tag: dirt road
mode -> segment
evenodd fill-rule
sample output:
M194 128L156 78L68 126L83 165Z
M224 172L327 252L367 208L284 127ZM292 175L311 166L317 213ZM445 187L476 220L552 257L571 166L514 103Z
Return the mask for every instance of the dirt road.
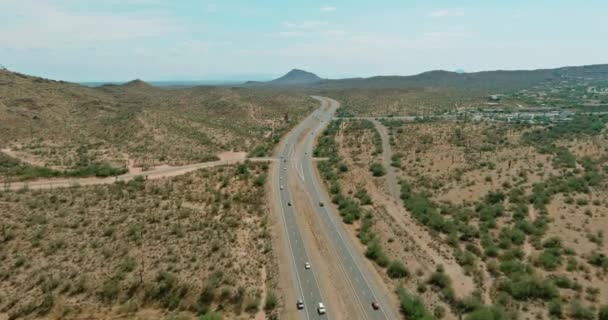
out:
M142 176L148 179L156 179L176 176L204 168L238 163L246 160L246 153L242 152L236 153L231 152L219 154L220 160L216 161L179 166L160 166L147 171L140 172L136 171L132 171L125 174L114 177L100 178L93 177L81 178L55 179L45 179L21 182L14 182L10 183L4 182L4 188L10 190L18 190L23 188L34 189L47 189L68 187L77 186L83 186L105 184L110 184L119 181L127 181L131 180L137 176ZM252 161L258 160L253 158Z

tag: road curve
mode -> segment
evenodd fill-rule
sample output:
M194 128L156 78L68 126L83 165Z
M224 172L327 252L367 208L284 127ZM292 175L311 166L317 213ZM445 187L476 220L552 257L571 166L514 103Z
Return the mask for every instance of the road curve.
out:
M361 253L357 252L349 240L348 236L336 210L331 203L329 195L315 170L314 163L311 157L315 140L325 126L332 120L333 114L339 105L337 101L322 97L313 97L321 102L323 106L329 106L328 110L319 117L320 126L307 136L304 146L304 150L297 152L295 167L301 167L301 179L310 201L314 204L315 211L325 234L336 254L341 265L340 268L345 274L357 300L351 303L361 309L363 315L368 319L397 319L397 313L388 302L389 300L381 290L373 273L376 271L370 269ZM376 301L381 305L379 310L372 309L371 305L372 301ZM320 202L326 204L321 207Z

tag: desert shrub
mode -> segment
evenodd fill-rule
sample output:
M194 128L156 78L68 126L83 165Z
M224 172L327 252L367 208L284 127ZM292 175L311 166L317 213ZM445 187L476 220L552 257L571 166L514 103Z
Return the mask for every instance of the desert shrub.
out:
M264 185L267 177L266 174L261 174L257 176L256 177L253 182L255 186L260 187Z
M400 303L401 310L405 317L409 320L435 320L435 317L428 312L424 303L420 297L410 295L402 286L397 291Z
M548 304L548 311L550 316L558 318L561 318L563 313L562 308L562 303L560 299L556 298L557 299L552 299Z
M374 238L368 245L365 252L365 256L371 260L375 261L378 265L382 267L386 267L389 263L389 260L378 241Z
M594 252L589 256L588 261L591 265L602 268L604 270L608 270L608 256L602 253Z
M339 195L337 195L334 202L338 205L338 209L341 216L342 216L345 223L350 224L359 219L361 214L361 209L359 205L354 201L350 198Z
M388 265L387 272L388 276L394 279L407 277L409 275L409 271L407 269L401 262L394 260Z
M582 320L593 320L594 318L594 313L588 308L582 305L580 302L575 300L570 304L570 308L569 311L570 315L573 319Z
M386 174L386 172L382 164L378 163L372 163L369 168L370 171L372 172L373 176L378 177L382 176Z
M274 292L270 291L269 291L267 295L264 308L266 311L270 311L275 309L278 305L278 299Z
M221 320L223 319L220 313L210 311L199 317L199 320Z
M162 307L172 310L178 307L183 298L189 290L185 284L181 284L175 275L165 271L160 271L156 277L154 282L145 295L145 299L159 302Z
M371 198L367 192L366 189L361 187L362 188L358 188L356 194L355 192L355 197L359 199L361 205L368 205L372 204L372 202Z
M256 296L250 297L247 300L247 301L245 305L245 311L249 313L253 313L257 312L260 304L260 300L259 296L255 295Z
M465 317L465 320L503 320L507 319L507 318L503 309L501 306L484 306L477 309Z
M523 301L538 299L543 300L549 300L558 296L558 290L551 280L543 279L530 275L524 275L512 280L511 279L503 281L499 286L500 290L504 291L511 295L514 298L518 300Z
M608 320L608 305L604 305L600 307L598 311L598 320Z
M105 302L110 302L114 301L117 297L119 293L119 283L117 279L113 278L110 278L105 281L104 282L101 289L99 293L100 298Z
M545 269L548 270L554 270L562 264L562 258L560 253L560 249L552 248L545 248L537 258L537 263Z
M361 221L361 224L359 228L358 235L357 235L361 242L366 245L367 244L374 239L375 239L375 235L371 229L371 228L373 224L373 218L372 214L370 212L366 213Z
M432 285L437 287L441 289L446 288L451 286L451 280L447 274L446 275L443 271L437 270L439 271L434 272L429 278L427 282Z
M491 191L486 194L485 199L486 203L490 204L491 205L503 202L505 198L505 194L499 191Z

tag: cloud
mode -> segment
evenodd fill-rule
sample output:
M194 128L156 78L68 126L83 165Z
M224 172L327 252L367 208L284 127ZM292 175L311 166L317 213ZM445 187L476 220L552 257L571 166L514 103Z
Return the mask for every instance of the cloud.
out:
M471 34L466 32L456 31L436 31L434 32L427 32L423 34L424 37L429 38L436 38L434 39L441 38L467 38L471 36Z
M314 21L305 21L297 23L289 21L287 21L283 22L282 26L285 28L294 29L301 29L310 30L322 28L328 26L328 22L322 21L316 21L312 20Z
M277 31L279 32L266 33L265 36L270 37L290 38L294 38L303 37L309 35L309 33L301 31Z
M142 12L128 15L121 15L104 12L71 10L60 5L30 0L7 0L16 19L4 19L0 23L0 43L10 43L12 47L19 49L26 49L36 47L63 48L70 47L85 48L111 42L131 41L138 39L148 39L181 32L185 29L175 18L159 12Z
M465 15L464 11L460 9L456 9L454 10L436 10L429 13L428 14L429 17L433 18L454 17L461 17Z
M321 12L332 12L336 11L337 8L333 6L324 6L320 8Z

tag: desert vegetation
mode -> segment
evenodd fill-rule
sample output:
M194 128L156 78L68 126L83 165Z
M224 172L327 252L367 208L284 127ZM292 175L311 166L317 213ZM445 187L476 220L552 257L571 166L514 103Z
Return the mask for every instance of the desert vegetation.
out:
M268 208L264 202L264 187L268 166L264 164L246 163L202 170L174 178L147 181L140 177L127 183L37 191L24 190L0 192L0 312L6 314L9 319L107 317L119 315L128 317L189 319L199 316L203 319L249 319L259 313L272 315L282 303L276 289L276 264L270 238Z
M118 170L135 166L144 169L160 165L179 165L217 160L217 153L225 151L243 151L255 156L268 155L277 141L285 132L317 106L316 101L304 94L282 91L219 87L202 87L171 89L156 88L138 80L122 85L109 85L93 88L18 74L2 70L0 76L0 166L4 178L25 179L35 177L113 174L109 169ZM17 165L14 160L22 160Z
M605 117L578 115L573 120L547 126L478 123L472 124L449 122L417 123L385 122L391 133L391 144L398 156L397 166L401 182L401 197L408 212L434 236L450 246L455 259L474 278L478 288L477 301L493 304L494 311L474 311L468 316L473 319L486 319L481 314L501 314L500 318L517 317L518 313L547 317L582 319L595 317L607 294L598 284L605 281L606 271L601 267L606 248L601 240L606 223L607 200L602 196L605 192L606 140ZM453 309L462 311L462 305L451 303Z
M394 245L408 239L407 234L390 227L391 219L376 201L382 197L375 192L381 190L384 173L373 136L361 119L334 121L319 142L318 152L330 157L330 161L318 165L345 222L351 225L366 248L365 255L381 268L386 268L387 280L402 274L394 284L404 315L409 319L432 319L462 315L467 319L512 319L524 317L578 319L596 319L603 312L608 293L600 284L606 282L606 249L603 230L607 227L608 200L604 196L607 184L604 177L608 171L606 116L578 114L570 121L541 125L514 123L424 121L406 122L396 119L380 120L388 129L393 156L390 162L400 180L401 198L408 213L442 246L449 248L451 256L474 281L476 287L470 296L460 297L454 292L453 281L441 266L429 274L419 269L415 259L398 260L401 255ZM362 205L357 195L365 188L369 205ZM356 108L342 108L341 114L353 113ZM355 178L366 173L368 178ZM414 273L418 279L407 278ZM365 179L376 182L367 185Z

